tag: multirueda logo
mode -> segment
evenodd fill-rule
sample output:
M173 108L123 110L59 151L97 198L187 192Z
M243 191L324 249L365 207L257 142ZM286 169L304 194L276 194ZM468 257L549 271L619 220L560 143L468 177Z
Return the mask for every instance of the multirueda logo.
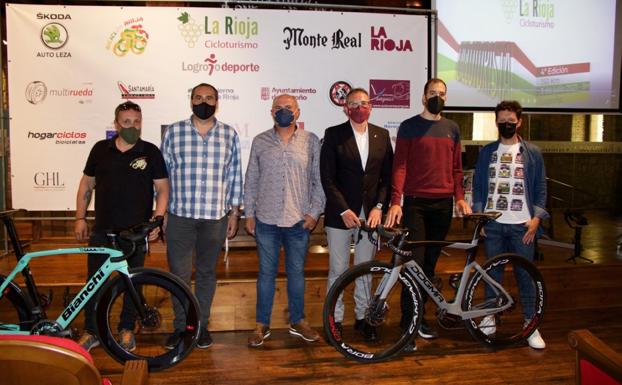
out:
M85 83L83 87L75 88L49 88L43 81L33 81L26 86L25 97L28 102L35 105L43 102L48 96L53 97L64 97L73 98L81 104L90 103L93 95L92 83Z
M116 56L123 57L129 53L139 55L145 52L149 37L149 33L145 29L143 25L144 19L141 17L125 20L122 25L118 26L115 31L110 34L106 47L107 50L111 50Z
M32 104L38 104L44 101L46 97L48 92L47 87L44 82L40 81L33 81L26 87L25 96L27 101Z
M371 25L371 50L384 51L413 51L412 44L409 39L397 39L389 38L386 31L385 27L381 26L377 28Z

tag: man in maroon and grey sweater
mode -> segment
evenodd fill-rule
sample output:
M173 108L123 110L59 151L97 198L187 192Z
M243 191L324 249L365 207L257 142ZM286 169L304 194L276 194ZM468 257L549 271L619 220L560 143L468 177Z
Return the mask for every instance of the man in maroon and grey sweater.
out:
M393 164L391 205L385 221L385 226L392 226L401 222L403 214L403 223L409 230L409 240L444 240L448 232L451 222L454 202L459 215L469 214L471 209L464 199L462 184L463 177L459 128L455 122L441 116L447 92L446 84L440 79L432 78L425 85L422 100L423 112L402 122L398 130ZM441 251L440 247L415 248L415 259L429 279L434 277L435 267ZM402 300L402 327L407 329L412 319L412 303ZM422 318L422 323L418 331L420 337L430 339L438 337L438 333ZM417 348L413 339L412 346L408 346L407 350L413 351ZM425 304L427 297L425 291L421 290Z

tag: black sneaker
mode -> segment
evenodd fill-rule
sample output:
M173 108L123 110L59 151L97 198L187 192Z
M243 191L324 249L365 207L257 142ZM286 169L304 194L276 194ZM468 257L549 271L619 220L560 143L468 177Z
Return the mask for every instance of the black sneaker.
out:
M203 349L210 347L213 343L213 341L208 330L207 329L203 329L200 334L197 344L197 347Z
M355 323L354 327L366 340L371 341L375 341L377 338L376 328L370 325L363 319L359 320L356 320Z
M182 331L176 331L168 337L164 345L166 349L171 350L175 348L181 341L183 333Z
M421 338L428 339L434 339L438 337L438 332L430 326L429 325L425 319L422 319L421 325L420 326L418 330L418 334Z
M409 353L416 352L417 350L416 342L413 338L412 342L410 342L404 346L404 347L402 350L403 353Z

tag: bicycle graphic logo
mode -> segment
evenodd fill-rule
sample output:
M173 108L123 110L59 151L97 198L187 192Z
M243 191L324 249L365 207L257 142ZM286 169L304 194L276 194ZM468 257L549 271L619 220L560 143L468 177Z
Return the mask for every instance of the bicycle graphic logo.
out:
M124 29L120 34L119 38L112 47L112 51L117 57L122 57L131 52L137 55L141 54L144 52L148 42L149 34L143 29L141 24L136 24ZM110 39L109 46L116 36L116 33L113 33Z

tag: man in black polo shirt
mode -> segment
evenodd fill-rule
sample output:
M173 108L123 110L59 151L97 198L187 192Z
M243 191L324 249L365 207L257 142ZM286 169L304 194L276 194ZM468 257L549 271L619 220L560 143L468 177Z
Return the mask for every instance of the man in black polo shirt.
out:
M162 215L166 212L169 190L167 170L161 153L157 146L141 140L140 135L142 121L141 108L136 104L130 101L118 105L115 111L115 127L118 133L114 138L97 142L91 150L78 188L76 209L75 236L78 241L89 239L89 246L97 246L112 247L105 233L112 231L122 230L136 224L149 220L152 216L154 189L156 194L156 206L153 216ZM133 331L135 318L129 298L125 298L120 322L118 326L120 345L128 351L136 349ZM88 351L100 343L95 335L95 318L93 302L89 301L85 307L85 332L78 342ZM88 276L92 276L106 260L107 255L97 254L88 254ZM95 200L95 223L89 238L86 214L93 192L97 187L97 196ZM127 261L131 268L144 266L146 245L139 245L133 255ZM154 240L159 233L157 228L150 234L149 239ZM121 248L125 250L129 245L120 244Z

